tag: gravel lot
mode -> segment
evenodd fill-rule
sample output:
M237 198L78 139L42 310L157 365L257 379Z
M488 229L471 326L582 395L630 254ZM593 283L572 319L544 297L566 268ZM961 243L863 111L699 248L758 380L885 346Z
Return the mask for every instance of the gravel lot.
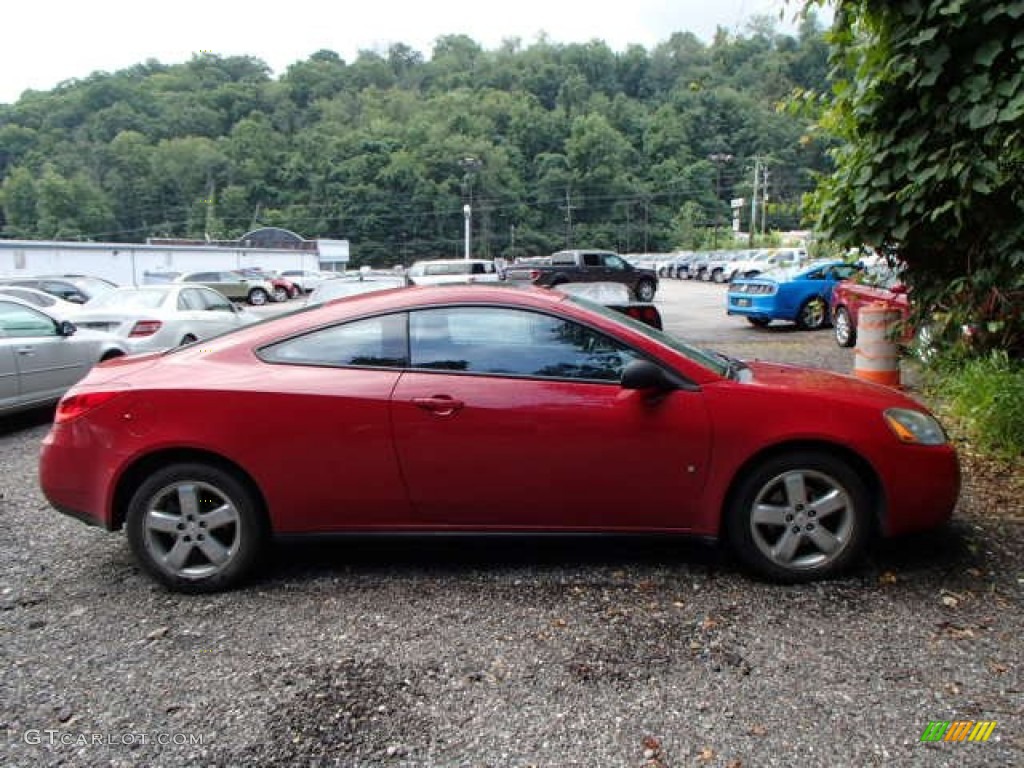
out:
M1024 643L1024 509L1007 476L969 475L955 523L938 533L875 545L865 566L843 579L811 586L778 587L749 580L714 545L646 539L398 539L282 546L260 582L242 591L215 596L181 597L153 585L133 564L123 537L88 528L49 509L35 484L36 458L48 413L0 421L0 563L0 727L6 732L0 766L139 766L721 766L1024 765ZM666 281L659 298L669 329L727 352L850 371L853 352L838 349L829 334L755 329L722 314L722 286ZM997 720L989 742L922 744L919 739L930 720Z

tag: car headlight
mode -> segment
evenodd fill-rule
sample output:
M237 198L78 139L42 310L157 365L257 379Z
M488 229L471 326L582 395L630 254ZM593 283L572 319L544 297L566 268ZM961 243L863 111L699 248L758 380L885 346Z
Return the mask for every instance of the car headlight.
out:
M941 445L947 442L945 433L938 421L928 414L920 411L901 408L891 408L884 411L884 417L889 427L898 439L903 443L923 445Z

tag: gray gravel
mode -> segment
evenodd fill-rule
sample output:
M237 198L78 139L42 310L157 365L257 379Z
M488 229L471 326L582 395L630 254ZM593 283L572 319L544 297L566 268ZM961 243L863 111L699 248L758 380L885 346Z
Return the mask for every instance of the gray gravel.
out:
M874 546L866 564L844 579L811 586L778 587L749 580L712 544L648 539L407 539L280 547L262 579L242 592L186 598L155 587L133 564L123 537L87 528L50 510L36 487L35 462L47 414L0 421L0 662L0 726L6 733L0 766L137 766L719 766L1024 765L1024 684L1021 679L1024 581L1024 524L1019 510L991 509L983 489L969 484L953 525L937 533ZM758 356L837 367L850 359L825 333L730 336L736 325L731 319L718 347L748 356L743 345L777 352ZM921 744L922 731L933 720L997 720L989 742ZM721 288L673 286L663 291L664 311L677 312L673 297Z

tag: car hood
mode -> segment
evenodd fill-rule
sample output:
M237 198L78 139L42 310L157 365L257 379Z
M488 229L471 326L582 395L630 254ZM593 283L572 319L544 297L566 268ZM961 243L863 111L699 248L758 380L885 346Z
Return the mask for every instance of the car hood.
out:
M894 407L906 407L922 410L920 404L893 388L861 380L853 376L840 374L825 370L773 363L755 361L747 363L753 375L749 385L780 390L789 390L806 395L819 395L824 399L840 403L870 405L883 408Z

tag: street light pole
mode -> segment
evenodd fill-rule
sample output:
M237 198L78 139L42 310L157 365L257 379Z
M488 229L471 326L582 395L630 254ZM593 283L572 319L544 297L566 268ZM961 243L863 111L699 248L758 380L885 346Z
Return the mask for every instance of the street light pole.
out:
M471 223L472 209L469 204L464 204L463 209L465 222L464 233L464 258L468 260L470 258L471 248Z

